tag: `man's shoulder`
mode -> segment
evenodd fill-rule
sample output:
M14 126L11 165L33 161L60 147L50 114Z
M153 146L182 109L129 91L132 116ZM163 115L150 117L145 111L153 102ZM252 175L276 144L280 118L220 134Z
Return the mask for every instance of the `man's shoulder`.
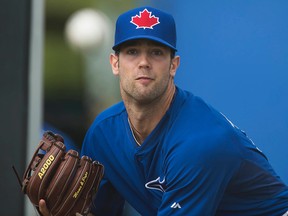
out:
M181 90L177 90L181 100L178 100L178 110L172 112L170 116L174 116L171 127L169 135L170 135L169 139L173 140L179 137L186 137L187 142L182 143L189 146L192 141L194 141L197 143L207 143L203 144L203 148L220 148L219 143L222 143L223 147L233 138L237 136L235 132L237 131L236 126L229 120L219 111L207 102L202 98L189 92ZM186 147L184 145L184 150Z
M194 111L201 107L201 109L205 109L206 111L206 108L210 109L211 105L204 100L203 98L198 95L197 95L190 91L177 87L177 90L175 95L174 106L178 107L181 109L185 109L185 108L190 110L191 113L192 109Z
M124 105L123 101L121 101L117 103L106 109L99 114L95 119L94 124L99 124L99 123L111 118L120 116L123 112L126 112L126 109Z
M100 113L94 120L90 126L86 134L84 143L87 142L92 142L91 139L93 140L96 137L100 138L99 134L102 131L112 130L116 128L122 129L121 124L122 121L119 121L120 118L123 118L122 114L125 114L126 110L122 101L118 103L113 105ZM92 141L95 142L95 141L96 140ZM108 134L110 133L105 133Z

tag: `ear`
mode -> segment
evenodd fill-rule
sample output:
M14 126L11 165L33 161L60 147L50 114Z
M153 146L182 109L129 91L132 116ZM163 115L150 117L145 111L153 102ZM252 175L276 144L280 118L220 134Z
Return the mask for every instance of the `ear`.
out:
M180 56L175 56L171 61L170 71L170 75L173 77L175 77L176 72L180 64Z
M119 55L117 55L113 53L111 53L110 56L110 63L112 70L113 74L116 76L118 76L119 72Z

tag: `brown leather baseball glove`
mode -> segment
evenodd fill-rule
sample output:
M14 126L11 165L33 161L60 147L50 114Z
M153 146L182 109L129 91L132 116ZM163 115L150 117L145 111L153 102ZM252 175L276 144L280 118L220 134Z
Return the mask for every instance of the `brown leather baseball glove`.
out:
M75 216L76 212L86 216L89 212L92 198L96 193L104 172L104 167L98 161L92 161L88 156L82 156L80 159L78 152L73 150L66 152L63 138L60 136L49 131L44 133L27 169L24 174L22 184L22 192L27 195L34 206L38 209L39 200L44 198L52 216Z

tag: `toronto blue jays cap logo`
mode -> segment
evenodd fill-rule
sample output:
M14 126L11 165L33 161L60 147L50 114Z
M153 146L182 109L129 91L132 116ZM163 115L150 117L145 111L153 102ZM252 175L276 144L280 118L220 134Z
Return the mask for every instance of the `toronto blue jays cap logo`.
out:
M176 51L176 28L174 18L169 14L160 10L150 7L140 7L128 11L124 13L119 16L116 22L115 37L114 43L113 50L120 50L120 45L127 41L139 39L147 39L155 41L167 46Z
M153 25L154 26L160 23L159 21L159 17L157 17L154 15L151 14L153 13L149 11L145 8L144 10L140 12L140 15L138 15L132 16L131 20L130 22L135 25L138 27L136 28L148 28L153 29Z

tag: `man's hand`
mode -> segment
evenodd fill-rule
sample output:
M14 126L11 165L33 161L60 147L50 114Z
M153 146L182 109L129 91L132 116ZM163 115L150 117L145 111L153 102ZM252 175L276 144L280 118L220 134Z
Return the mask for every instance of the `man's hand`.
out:
M46 205L46 203L44 199L41 199L39 202L39 209L42 215L45 216L50 216L50 213Z
M48 208L47 207L46 203L44 199L41 199L39 202L39 209L42 215L43 216L51 216ZM84 216L79 213L76 213L76 216ZM93 214L91 213L89 213L88 216L93 216Z
M40 214L47 216L56 216L71 215L75 216L77 212L86 216L89 211L93 196L96 194L98 187L104 173L104 169L103 165L87 156L82 156L76 151L71 149L67 151L62 137L50 131L46 131L43 135L35 151L31 160L24 173L21 185L23 193L27 195L32 204L36 207Z

